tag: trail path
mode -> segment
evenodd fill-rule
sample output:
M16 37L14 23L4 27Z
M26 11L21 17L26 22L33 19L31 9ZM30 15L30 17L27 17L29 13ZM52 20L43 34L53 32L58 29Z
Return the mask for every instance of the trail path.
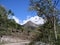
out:
M27 42L21 42L15 43L11 43L1 44L4 45L24 45L29 44L29 41L25 41Z

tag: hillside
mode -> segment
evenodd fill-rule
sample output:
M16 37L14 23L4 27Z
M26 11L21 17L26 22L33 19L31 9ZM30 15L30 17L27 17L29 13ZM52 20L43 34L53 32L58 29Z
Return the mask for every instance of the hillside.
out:
M22 21L23 22L25 23L21 23L25 25L20 25L20 23L19 21L16 17L16 19L11 18L14 17L14 13L9 9L6 9L4 6L0 5L0 44L11 45L20 45L18 44L22 45L20 44L25 45L27 45L24 43L29 43L29 45L41 45L39 44L44 45L60 45L60 24L58 23L60 20L59 21L60 18L58 19L57 15L56 17L58 11L53 8L54 6L49 3L51 2L52 4L52 2L48 0L46 2L48 3L44 4L45 2L45 0L42 1L42 0L41 1L41 4L43 4L43 6L41 6L42 7L40 10L40 2L39 0L39 4L37 1L37 3L31 0L32 2L30 3L33 3L34 8L35 6L34 10L36 10L39 15L36 17L38 18L35 17L34 19L33 17L30 19ZM46 18L45 22L42 18L44 18L45 20ZM41 18L40 18L38 16L40 16L43 17ZM38 6L39 8L37 8ZM56 15L55 14L56 11ZM41 19L41 23L40 21ZM17 22L18 22L19 22L18 24Z

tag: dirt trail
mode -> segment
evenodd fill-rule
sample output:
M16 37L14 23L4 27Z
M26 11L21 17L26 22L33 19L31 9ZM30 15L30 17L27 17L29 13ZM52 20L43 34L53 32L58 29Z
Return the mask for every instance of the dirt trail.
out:
M1 44L4 45L25 45L29 44L29 41L25 42L23 42L13 43Z

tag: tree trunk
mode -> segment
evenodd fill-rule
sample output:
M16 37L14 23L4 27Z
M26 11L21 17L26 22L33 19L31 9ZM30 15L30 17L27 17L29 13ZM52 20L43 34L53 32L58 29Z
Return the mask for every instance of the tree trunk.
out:
M55 39L57 39L57 35L56 26L56 17L54 17L54 27Z

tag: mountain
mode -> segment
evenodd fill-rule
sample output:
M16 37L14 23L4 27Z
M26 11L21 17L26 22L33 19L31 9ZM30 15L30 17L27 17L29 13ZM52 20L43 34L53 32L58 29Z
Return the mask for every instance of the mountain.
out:
M29 21L23 25L25 26L23 27L29 27L27 28L31 27L35 27L35 28L39 26L39 25L36 24L31 21Z

